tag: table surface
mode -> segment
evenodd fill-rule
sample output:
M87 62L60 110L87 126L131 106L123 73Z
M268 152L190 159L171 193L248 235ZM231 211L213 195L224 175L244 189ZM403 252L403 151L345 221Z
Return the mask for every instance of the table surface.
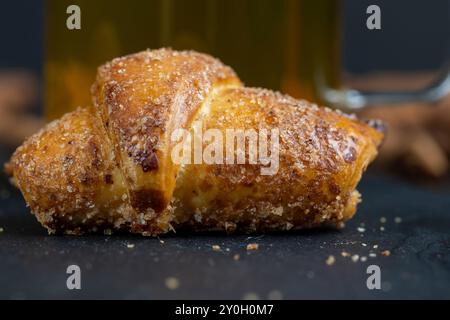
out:
M152 299L229 299L281 297L285 299L320 298L328 299L359 298L367 299L428 298L450 298L450 188L433 189L413 185L393 177L381 176L372 172L364 178L359 188L364 199L355 218L342 230L318 230L265 235L181 234L167 236L157 239L131 235L109 236L94 235L81 237L49 236L29 212L17 191L1 189L0 225L4 230L0 235L0 298L7 299L77 298ZM68 290L66 268L74 263L81 268L81 290ZM381 290L369 290L366 286L368 265L379 265L381 272ZM343 251L366 258L355 262L341 255ZM248 243L259 243L259 250L249 252L245 249ZM325 262L331 254L336 258L334 264L329 265ZM221 251L214 251L211 245L220 245ZM383 250L390 250L390 256L381 255ZM388 221L382 223L382 216ZM240 259L233 259L237 253Z

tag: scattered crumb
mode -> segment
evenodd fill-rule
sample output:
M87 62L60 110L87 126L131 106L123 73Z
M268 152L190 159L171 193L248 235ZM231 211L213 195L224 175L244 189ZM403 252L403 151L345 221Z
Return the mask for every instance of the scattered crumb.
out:
M278 290L273 290L268 293L268 299L271 300L282 300L283 298L283 297L282 293Z
M165 242L164 240L160 239L159 238L159 242L162 244L166 243Z
M254 251L259 249L259 244L255 243L250 243L252 244L248 244L246 248L247 251Z
M293 228L293 224L289 222L286 222L286 230L289 230Z
M345 251L342 251L341 254L341 256L346 257L350 257L351 255L351 254Z
M213 252L214 251L220 251L221 249L222 248L218 245L212 245Z
M366 243L362 243L362 246L365 247L368 245Z
M233 257L234 260L237 261L240 259L240 255L239 254L235 254Z
M108 235L109 236L113 234L112 230L110 229L105 229L104 231L104 235Z
M353 262L358 262L360 257L358 257L360 256L356 254L351 257L351 258Z
M362 256L360 259L361 262L366 262L367 261L367 257L366 256Z
M4 232L4 228L2 227L0 227L0 233L3 233Z
M226 248L225 251L230 252L230 248Z
M395 217L394 220L394 222L398 224L402 222L402 218L400 217Z
M135 247L135 244L128 243L127 246L127 248L132 249Z
M244 294L243 299L244 300L258 300L260 299L258 294L257 294L253 292L251 292Z
M374 258L376 257L376 254L374 253L369 253L369 257Z
M165 284L168 289L173 290L177 289L179 286L179 280L175 277L169 277L165 279Z
M385 229L382 225L380 228L380 232L381 230L382 232L386 230Z
M381 285L381 289L386 292L388 292L392 289L392 285L391 283L386 281L387 282L383 282Z
M386 250L380 253L384 256L390 256L391 252L388 250Z
M357 230L358 232L363 233L366 231L365 228L361 227L358 227Z
M327 258L326 263L328 266L332 266L335 262L336 260L334 256L332 255L331 255Z
M373 249L377 249L378 247L378 245L373 245Z
M385 222L386 224L387 220L385 217L381 217L380 220L380 222L384 224Z

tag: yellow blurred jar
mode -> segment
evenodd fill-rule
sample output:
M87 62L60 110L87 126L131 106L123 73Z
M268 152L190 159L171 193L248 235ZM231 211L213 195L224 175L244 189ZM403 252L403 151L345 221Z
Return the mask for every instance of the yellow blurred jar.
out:
M101 64L115 57L151 48L170 47L177 49L191 49L211 54L234 68L246 85L264 87L289 93L295 96L321 102L320 85L339 87L340 42L339 1L321 0L132 0L76 0L81 12L81 30L69 30L66 26L67 8L75 2L69 0L47 0L47 55L45 68L46 76L46 116L50 121L79 106L91 104L90 88L95 78L96 68Z

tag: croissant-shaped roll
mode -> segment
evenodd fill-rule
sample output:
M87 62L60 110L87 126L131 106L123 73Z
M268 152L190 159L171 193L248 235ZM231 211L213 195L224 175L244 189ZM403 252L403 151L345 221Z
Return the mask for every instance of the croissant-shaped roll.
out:
M157 235L176 229L262 231L307 228L325 225L338 225L352 217L360 200L356 187L363 172L376 155L383 136L382 130L353 117L267 90L244 87L233 71L212 57L194 52L180 52L163 49L143 52L114 60L99 68L97 79L92 90L94 106L79 109L50 124L18 148L6 168L37 218L49 231L76 234L87 232L122 230L147 235ZM239 140L238 133L245 133L243 140Z

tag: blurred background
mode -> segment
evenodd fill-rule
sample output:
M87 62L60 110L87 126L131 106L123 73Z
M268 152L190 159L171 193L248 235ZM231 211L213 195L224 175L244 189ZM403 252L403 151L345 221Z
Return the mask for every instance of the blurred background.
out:
M188 1L176 0L128 1L126 6L120 1L15 0L3 3L0 15L0 35L2 42L0 53L0 160L3 164L23 139L36 131L45 123L78 106L90 103L89 89L98 65L114 57L148 48L170 46L176 49L194 49L212 54L234 68L247 85L265 87L325 104L321 88L351 88L376 91L417 90L432 83L449 60L450 18L450 1L444 0L426 1L422 0L374 1L359 0L327 1L297 0L194 0ZM450 167L450 97L433 103L415 102L366 108L360 112L362 117L381 118L389 124L389 133L377 163L378 169L393 173L416 182L448 183ZM78 4L81 9L82 30L66 29L67 7L71 4ZM381 30L370 30L365 26L369 15L365 11L372 3L381 7ZM7 179L2 177L2 185Z

